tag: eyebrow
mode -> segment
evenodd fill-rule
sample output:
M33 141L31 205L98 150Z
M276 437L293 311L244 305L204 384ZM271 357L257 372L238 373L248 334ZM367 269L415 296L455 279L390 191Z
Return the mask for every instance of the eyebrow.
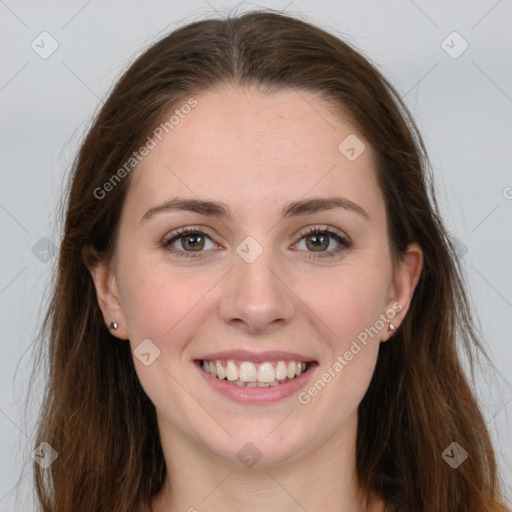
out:
M142 217L140 222L150 219L159 214L175 211L188 211L207 216L212 216L220 218L233 218L230 207L226 204L221 202L202 200L191 198L173 198L149 209ZM287 218L300 215L312 214L332 209L340 208L357 213L368 220L370 218L367 212L359 205L343 197L323 197L304 200L293 201L285 204L281 213L282 218Z

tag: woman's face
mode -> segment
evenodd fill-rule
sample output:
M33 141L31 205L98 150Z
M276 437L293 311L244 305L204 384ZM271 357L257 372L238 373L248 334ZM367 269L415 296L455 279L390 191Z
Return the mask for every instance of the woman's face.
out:
M195 95L196 107L181 110L179 122L161 136L133 173L133 179L123 209L115 257L110 265L101 262L93 273L106 322L115 321L121 325L115 335L129 339L139 380L156 408L162 437L180 439L213 456L246 463L246 454L269 464L285 462L345 439L354 439L358 408L374 372L380 343L388 338L389 321L398 326L405 313L419 273L422 253L413 247L393 274L383 198L377 185L370 146L354 127L330 114L320 99L312 93L284 91L268 94L237 88ZM212 361L218 376L205 372L203 360Z

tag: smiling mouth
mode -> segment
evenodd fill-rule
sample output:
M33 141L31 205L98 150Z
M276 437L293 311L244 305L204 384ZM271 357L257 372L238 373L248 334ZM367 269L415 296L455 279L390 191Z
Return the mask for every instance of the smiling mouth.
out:
M226 360L200 360L198 363L204 371L219 380L223 380L237 386L246 387L272 387L293 380L309 370L313 363L300 361L269 361L258 363L253 363L248 361Z

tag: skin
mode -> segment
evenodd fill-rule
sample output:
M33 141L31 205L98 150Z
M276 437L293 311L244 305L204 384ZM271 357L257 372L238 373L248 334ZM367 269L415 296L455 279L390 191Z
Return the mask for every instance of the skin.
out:
M281 511L314 510L355 512L384 510L380 496L365 504L355 474L355 450L358 407L371 381L380 345L391 337L387 323L308 404L300 404L296 394L275 403L253 404L235 402L213 390L200 377L192 361L209 352L242 348L250 351L283 350L306 354L319 363L311 384L348 350L357 336L397 303L401 308L392 321L396 327L402 322L421 271L422 255L418 245L412 245L394 270L387 236L384 200L376 180L369 143L345 120L334 117L315 93L284 91L268 94L232 86L194 96L199 104L151 151L132 174L132 181L123 210L116 253L111 261L100 261L90 267L105 322L116 321L120 328L113 334L130 343L132 351L146 338L159 348L160 356L148 367L133 357L139 380L155 406L168 473L167 483L152 504L153 511ZM222 219L184 211L163 212L141 222L147 210L176 196L224 202L233 210L232 219ZM282 219L279 211L290 201L336 195L351 200L367 212L368 218L354 211L339 208ZM324 260L316 255L335 250L339 245L334 238L315 250L311 236L301 236L304 227L328 225L348 237L354 245ZM173 244L174 249L199 255L196 259L177 256L161 245L178 227L202 228L208 237L200 253L193 251L183 238ZM337 148L349 134L355 134L367 147L355 161L349 161ZM237 254L236 247L249 235L264 249L256 260L249 264ZM236 454L247 442L255 443L262 457L254 467L244 467Z

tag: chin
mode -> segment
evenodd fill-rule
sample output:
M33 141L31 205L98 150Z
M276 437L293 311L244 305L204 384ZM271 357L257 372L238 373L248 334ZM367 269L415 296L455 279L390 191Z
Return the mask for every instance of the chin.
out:
M254 466L260 467L281 465L291 461L307 448L308 443L300 429L290 429L289 419L285 419L286 426L282 429L276 426L280 423L273 419L248 422L238 422L236 426L226 424L225 428L233 435L233 439L227 434L222 433L217 436L217 444L211 436L204 440L205 447L221 459L250 468Z

